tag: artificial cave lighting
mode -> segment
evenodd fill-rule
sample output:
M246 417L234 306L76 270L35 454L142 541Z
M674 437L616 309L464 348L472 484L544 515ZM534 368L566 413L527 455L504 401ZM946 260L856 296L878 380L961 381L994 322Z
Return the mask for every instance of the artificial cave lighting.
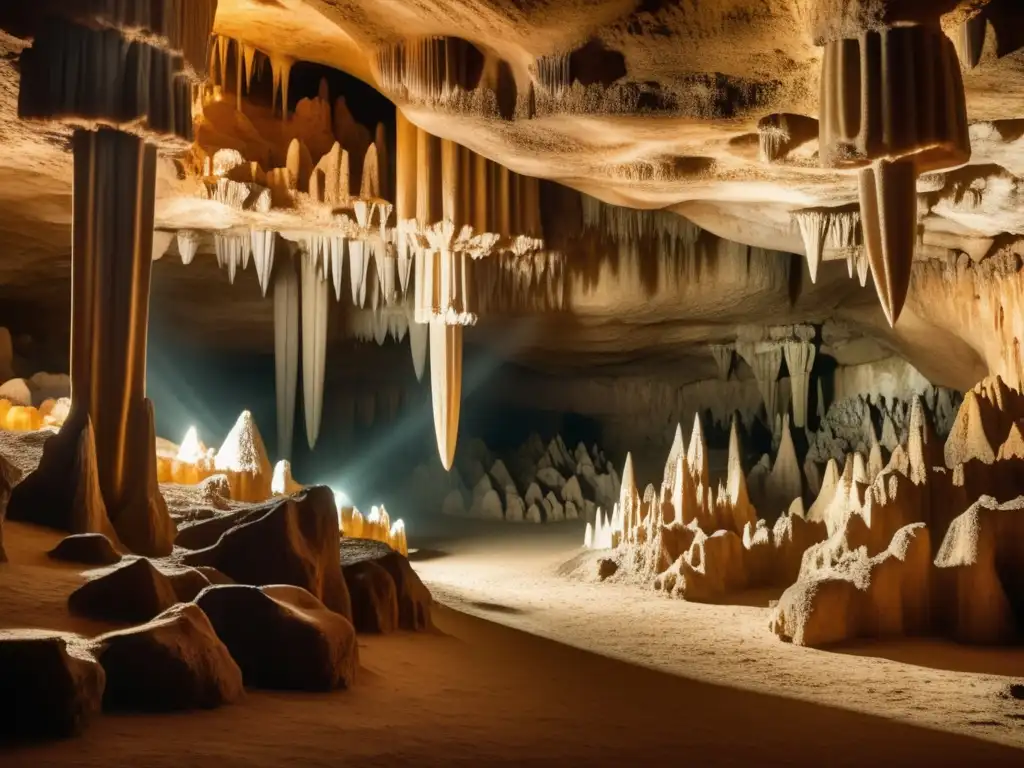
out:
M365 516L356 508L347 504L343 505L339 501L338 516L342 535L349 538L370 540L384 543L403 556L408 557L408 548L405 524L400 518L392 522L384 506L372 506L369 515Z
M0 6L0 333L0 690L18 704L0 719L0 765L137 763L291 765L330 754L340 762L490 765L498 754L568 765L740 762L749 765L1015 765L1024 750L1024 220L1024 3L1019 0L572 0L515 4L506 0L42 0ZM609 682L621 701L648 703L607 712ZM165 739L169 723L197 741Z

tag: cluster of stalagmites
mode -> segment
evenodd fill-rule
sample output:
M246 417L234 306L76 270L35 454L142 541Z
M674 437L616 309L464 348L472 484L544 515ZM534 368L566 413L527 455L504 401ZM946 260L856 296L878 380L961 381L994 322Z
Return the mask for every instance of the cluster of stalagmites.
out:
M508 522L549 523L592 518L599 506L610 508L619 485L617 474L596 444L589 449L581 442L571 452L559 434L546 444L534 433L518 450L497 457L481 440L472 440L460 452L453 469L444 476L425 464L413 472L412 484L416 497L447 515Z
M1000 643L1018 640L1024 630L1018 610L1022 585L1020 509L1024 503L1024 438L1021 431L1024 397L997 378L987 379L965 395L943 446L935 435L925 404L914 396L904 438L889 452L875 442L868 454L848 454L843 463L829 458L813 503L805 507L799 467L787 426L773 467L762 476L772 487L772 502L758 502L765 513L782 512L771 528L751 503L754 473L744 479L735 428L730 440L728 477L713 493L698 419L687 451L680 432L670 453L660 490L650 485L640 497L635 484L631 460L627 458L619 500L608 517L599 512L593 527L588 525L586 544L596 549L616 549L602 577L618 569L650 579L657 588L691 600L717 599L730 592L757 586L790 585L773 610L771 628L780 638L816 647L853 638L939 633L969 643Z
M15 629L0 632L0 685L19 699L13 715L0 724L0 736L24 739L67 736L80 732L99 711L167 711L218 707L244 699L245 688L324 692L354 686L360 661L356 634L428 629L432 598L404 557L380 542L341 538L332 492L321 486L280 500L182 524L174 558L149 559L123 555L111 540L98 533L69 536L49 553L51 559L95 567L87 581L68 596L68 608L73 615L123 626L91 638L74 634Z

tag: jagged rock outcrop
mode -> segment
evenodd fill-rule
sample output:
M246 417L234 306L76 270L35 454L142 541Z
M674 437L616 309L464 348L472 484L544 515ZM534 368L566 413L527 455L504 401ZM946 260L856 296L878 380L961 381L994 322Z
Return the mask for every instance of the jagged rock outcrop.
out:
M412 567L407 558L401 556L384 543L370 540L343 538L341 544L340 553L342 565L346 572L346 579L348 570L363 563L372 563L381 567L393 579L398 605L398 627L405 630L419 631L432 628L431 612L432 596Z
M88 651L85 639L75 635L25 629L21 630L0 630L0 690L16 701L16 706L5 707L5 716L0 719L0 738L7 740L68 737L79 734L101 709L105 684L105 672Z
M329 608L348 618L352 616L349 594L341 573L339 558L340 532L333 492L325 486L316 486L289 498L200 522L184 530L177 543L195 550L182 558L187 565L213 567L240 584L289 584L306 589Z
M209 587L197 597L196 603L209 618L210 622L240 668L246 686L292 690L326 691L353 685L358 665L358 652L355 630L347 618L331 610L305 589L289 585L264 586L225 585Z
M913 398L906 442L894 449L887 465L869 484L864 460L851 455L840 477L832 462L810 517L828 524L829 539L806 550L797 580L783 596L772 617L772 630L797 644L824 645L856 637L939 632L970 643L1008 642L1021 635L1020 617L1014 607L1020 599L1022 581L1016 563L1020 557L1017 518L1024 487L1019 457L1012 447L1017 420L1024 412L1021 395L996 378L984 381L965 398L944 447L940 447L920 399ZM943 455L953 466L943 467Z
M238 700L243 694L242 673L202 609L194 603L175 605L144 625L100 635L91 643L91 648L106 674L106 686L103 697L104 708L112 710L157 711L212 708Z

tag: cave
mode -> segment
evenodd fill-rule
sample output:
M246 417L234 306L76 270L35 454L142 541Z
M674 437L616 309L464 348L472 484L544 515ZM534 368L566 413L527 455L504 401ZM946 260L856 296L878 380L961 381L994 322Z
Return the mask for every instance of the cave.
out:
M1024 755L1024 313L1024 9L1012 0L754 0L512 3L505 0L44 0L0 7L0 762L5 766L642 765L686 759L708 765L1013 765Z

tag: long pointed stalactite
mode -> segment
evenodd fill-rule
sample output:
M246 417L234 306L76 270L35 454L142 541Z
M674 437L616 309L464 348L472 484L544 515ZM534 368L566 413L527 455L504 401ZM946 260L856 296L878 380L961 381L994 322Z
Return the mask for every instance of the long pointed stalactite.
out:
M819 137L821 163L826 167L859 169L860 209L866 258L885 316L895 326L906 300L918 231L916 185L919 175L952 168L967 162L971 155L963 81L955 47L939 27L937 16L932 23L905 24L862 31L859 37L826 41L821 78ZM798 216L814 280L826 235L823 219ZM866 282L866 270L858 263L862 285Z

